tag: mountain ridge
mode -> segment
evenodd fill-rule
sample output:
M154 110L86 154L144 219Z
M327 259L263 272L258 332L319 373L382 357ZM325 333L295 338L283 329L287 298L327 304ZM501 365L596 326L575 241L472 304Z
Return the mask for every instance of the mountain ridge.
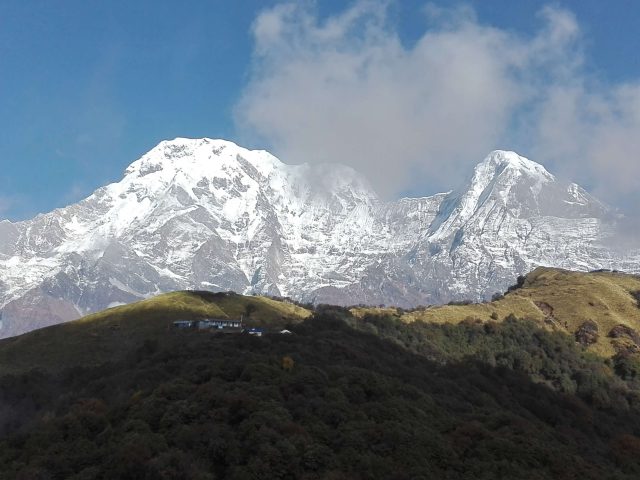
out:
M531 297L548 316L539 322L510 315L485 321L477 316L449 323L440 307L437 321L406 321L395 308L364 313L324 304L310 311L270 299L209 292L174 292L0 341L0 390L3 396L3 413L0 417L0 469L6 478L198 478L336 478L404 479L408 478L637 479L640 472L640 339L639 278L612 273L578 274L542 268L522 279L506 297L532 294L545 285L548 295ZM174 328L172 321L213 316L237 318L244 313L243 325L259 322L266 328L261 337L239 332ZM573 336L563 329L562 304L566 307L581 303L594 314ZM571 290L595 281L603 286L617 284L622 303L601 297L602 289L589 288L584 296ZM615 356L603 356L592 350L601 335L617 347ZM610 330L604 327L633 311L636 319ZM619 315L607 319L604 308ZM562 302L554 293L562 286ZM281 334L284 323L290 334Z
M198 289L295 297L303 301L344 304L364 303L409 306L466 298L480 299L502 290L517 276L541 265L578 269L610 268L637 271L638 251L624 256L605 247L614 211L574 184L563 184L538 164L512 152L496 150L477 165L469 181L453 192L386 202L379 198L363 177L349 167L331 165L286 165L265 150L248 150L225 140L179 138L162 142L126 168L122 180L100 188L80 202L22 222L0 222L0 304L3 314L0 336L8 336L49 324L71 319L74 308L77 316L171 290Z

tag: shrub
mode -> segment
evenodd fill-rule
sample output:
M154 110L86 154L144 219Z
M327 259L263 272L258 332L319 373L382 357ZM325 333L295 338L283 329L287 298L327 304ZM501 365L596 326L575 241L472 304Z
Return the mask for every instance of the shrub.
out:
M596 343L599 337L598 330L598 326L595 322L591 320L587 320L579 327L575 333L575 338L577 342L584 346L587 346Z
M636 291L631 292L632 297L633 296L637 303L637 307L640 308L640 290Z
M447 303L449 304L446 305L456 306L460 306L469 305L473 303L473 301L468 299L464 299L462 300L453 300Z
M504 296L502 293L498 292L497 292L492 295L491 300L493 302L501 300L505 297Z
M511 292L519 289L523 287L526 279L527 278L523 275L519 275L516 280L516 284L508 287L507 292Z

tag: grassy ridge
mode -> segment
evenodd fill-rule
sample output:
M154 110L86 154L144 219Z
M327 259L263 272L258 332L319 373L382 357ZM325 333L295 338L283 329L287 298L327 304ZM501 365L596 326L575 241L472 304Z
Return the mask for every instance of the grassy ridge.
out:
M195 320L205 318L222 318L239 319L242 315L247 325L276 327L299 322L312 313L296 305L265 298L222 293L180 291L164 294L138 302L112 308L86 316L78 320L41 329L16 337L0 341L0 374L20 372L34 368L59 369L75 365L99 364L144 341L164 341L172 321L180 319Z
M553 268L539 267L526 276L522 287L507 293L502 299L480 304L436 306L399 314L399 318L406 323L421 321L432 323L457 323L470 318L488 321L503 320L512 314L519 318L526 318L537 322L549 329L563 331L572 335L587 321L591 320L597 324L599 337L596 343L588 347L592 352L605 356L611 356L628 340L608 338L608 334L616 325L624 325L640 332L640 308L632 293L640 290L640 276L611 272L600 272L582 273ZM351 310L357 317L362 317L366 314L383 314L398 313L393 309L356 308Z

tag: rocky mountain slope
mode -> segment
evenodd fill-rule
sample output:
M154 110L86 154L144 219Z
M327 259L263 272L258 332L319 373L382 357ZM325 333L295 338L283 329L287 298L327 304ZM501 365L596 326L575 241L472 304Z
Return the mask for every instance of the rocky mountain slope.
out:
M195 289L288 296L305 301L345 304L362 303L408 306L466 298L478 299L503 290L517 275L545 265L581 270L604 268L638 271L639 252L618 253L607 246L618 218L611 209L574 184L564 184L539 165L512 152L495 151L477 165L469 181L455 191L422 198L407 198L392 202L381 201L359 173L339 165L286 165L265 151L251 151L222 140L181 138L161 143L127 168L122 181L102 187L81 202L19 223L0 221L0 305L2 309L2 338L170 290Z

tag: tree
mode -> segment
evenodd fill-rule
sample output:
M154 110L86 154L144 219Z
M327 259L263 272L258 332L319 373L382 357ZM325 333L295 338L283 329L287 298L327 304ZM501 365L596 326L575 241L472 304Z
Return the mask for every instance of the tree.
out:
M282 358L282 362L281 363L283 370L287 371L291 371L293 368L295 363L293 359L289 356L287 355Z

